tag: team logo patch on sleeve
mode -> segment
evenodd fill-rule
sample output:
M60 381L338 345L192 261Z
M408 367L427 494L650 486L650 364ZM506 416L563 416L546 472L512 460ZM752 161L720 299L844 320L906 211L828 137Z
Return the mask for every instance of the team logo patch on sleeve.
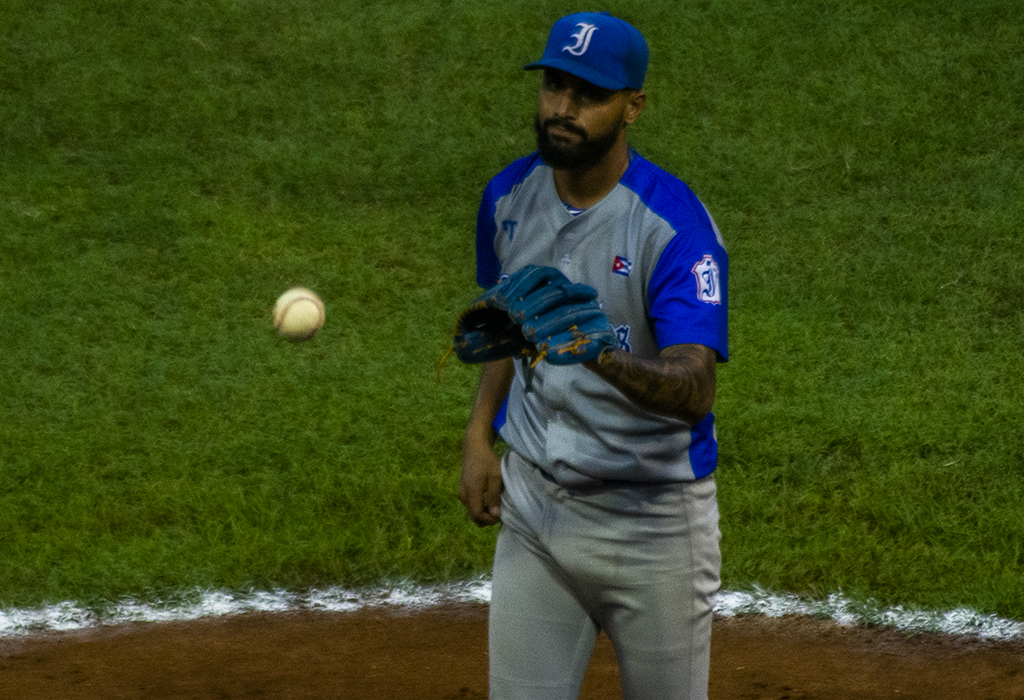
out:
M720 273L719 266L711 255L705 255L701 260L693 266L692 271L697 281L697 294L700 301L713 304L721 304Z
M632 261L620 256L615 256L612 267L612 272L616 274L628 277L631 273Z

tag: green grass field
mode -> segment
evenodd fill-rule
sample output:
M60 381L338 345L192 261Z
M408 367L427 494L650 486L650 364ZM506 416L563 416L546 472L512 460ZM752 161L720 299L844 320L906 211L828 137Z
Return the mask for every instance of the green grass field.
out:
M504 165L531 150L536 77L519 68L540 53L552 20L579 7L544 1L348 2L221 0L205 3L5 0L0 48L0 607L160 598L198 587L236 589L458 580L487 571L495 532L470 526L456 497L461 436L477 372L452 360L434 376L458 311L474 296L473 227L481 188ZM724 585L823 596L838 590L860 599L944 609L961 606L1024 620L1024 236L1024 57L1024 9L1009 0L862 2L712 0L684 3L605 3L642 29L651 46L647 110L631 134L638 150L692 184L723 230L731 257L730 362L720 368L718 402ZM328 322L315 340L294 346L274 336L269 313L276 295L296 283L316 289L327 303Z

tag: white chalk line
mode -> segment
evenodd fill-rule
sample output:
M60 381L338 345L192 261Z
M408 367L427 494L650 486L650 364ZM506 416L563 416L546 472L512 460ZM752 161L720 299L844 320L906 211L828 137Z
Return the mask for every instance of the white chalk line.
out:
M400 584L372 589L356 590L334 587L298 593L279 590L242 593L222 591L198 591L182 596L180 601L147 603L128 599L98 610L68 602L31 609L0 610L0 638L47 632L73 631L138 622L176 622L247 613L277 613L306 611L349 612L377 608L392 608L412 611L462 603L489 603L491 590L490 579L482 578L466 582L430 587ZM901 607L882 607L870 601L855 601L838 592L822 600L813 600L791 594L777 594L756 588L751 591L723 591L716 597L715 614L726 617L748 614L760 614L772 617L797 615L828 619L845 626L880 625L913 634L929 632L969 636L985 640L1008 641L1024 640L1024 623L979 613L965 608L939 612Z

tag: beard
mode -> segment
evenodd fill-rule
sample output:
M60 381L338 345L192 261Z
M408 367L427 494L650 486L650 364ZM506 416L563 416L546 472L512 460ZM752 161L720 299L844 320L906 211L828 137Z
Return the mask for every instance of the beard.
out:
M539 115L536 115L534 124L539 152L544 162L551 167L560 170L583 170L597 165L610 151L618 139L618 129L612 129L607 133L592 137L583 129L568 121L557 118L550 118L542 123ZM582 140L577 144L569 144L554 140L548 135L548 128L555 125L580 136Z

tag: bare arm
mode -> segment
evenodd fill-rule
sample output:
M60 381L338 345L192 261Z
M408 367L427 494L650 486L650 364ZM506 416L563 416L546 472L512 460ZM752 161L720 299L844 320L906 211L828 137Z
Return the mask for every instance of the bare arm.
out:
M682 344L664 348L657 359L642 359L619 349L604 353L598 361L587 362L586 366L613 385L638 406L652 412L681 419L691 425L696 425L710 412L714 401L716 382L716 353L711 348L696 344Z
M462 466L459 499L466 508L471 520L481 527L495 524L500 521L500 506L501 484L500 460L494 449L495 436L493 428L493 422L509 390L514 373L514 364L512 358L485 364L482 370L478 392L464 437Z

